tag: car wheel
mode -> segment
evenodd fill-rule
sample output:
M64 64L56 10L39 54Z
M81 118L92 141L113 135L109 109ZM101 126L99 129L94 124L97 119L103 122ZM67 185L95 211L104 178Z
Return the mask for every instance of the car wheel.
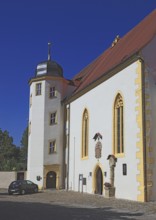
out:
M36 187L34 190L35 194L36 193L38 192L38 188Z
M23 188L21 191L21 195L24 195L26 192Z
M8 192L9 196L10 195L14 194L12 192Z

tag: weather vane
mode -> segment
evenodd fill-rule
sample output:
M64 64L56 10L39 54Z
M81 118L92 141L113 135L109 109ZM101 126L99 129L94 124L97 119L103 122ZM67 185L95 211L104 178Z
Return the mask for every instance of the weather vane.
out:
M48 61L52 60L51 59L51 42L48 42Z

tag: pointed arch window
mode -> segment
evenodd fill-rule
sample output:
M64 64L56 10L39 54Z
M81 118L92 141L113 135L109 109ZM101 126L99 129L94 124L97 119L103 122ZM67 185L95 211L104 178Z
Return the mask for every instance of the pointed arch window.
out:
M124 121L123 112L124 110L123 99L121 95L122 94L118 94L116 97L114 105L114 153L117 154L123 154L124 152Z
M85 109L83 114L82 125L82 158L88 157L88 141L89 125L89 118L87 109Z

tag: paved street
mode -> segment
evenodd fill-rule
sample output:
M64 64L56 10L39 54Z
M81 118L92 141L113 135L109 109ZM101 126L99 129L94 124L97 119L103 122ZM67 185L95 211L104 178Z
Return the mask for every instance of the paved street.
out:
M59 219L78 220L111 220L116 220L120 219L124 220L133 219L148 220L152 220L156 219L156 202L144 203L140 203L123 200L111 199L107 199L102 196L85 194L73 192L59 191L55 191L48 190L35 194L23 195L25 196L17 195L8 196L7 191L0 189L0 220L16 220L20 219L25 220L44 220L42 219L51 220Z

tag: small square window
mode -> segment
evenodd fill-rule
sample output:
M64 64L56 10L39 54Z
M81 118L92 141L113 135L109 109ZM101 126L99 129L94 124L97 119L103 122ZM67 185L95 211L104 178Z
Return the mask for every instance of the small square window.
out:
M37 83L36 86L36 96L41 95L41 83Z
M52 141L50 141L49 144L49 154L57 153L56 152L56 141L54 140Z

